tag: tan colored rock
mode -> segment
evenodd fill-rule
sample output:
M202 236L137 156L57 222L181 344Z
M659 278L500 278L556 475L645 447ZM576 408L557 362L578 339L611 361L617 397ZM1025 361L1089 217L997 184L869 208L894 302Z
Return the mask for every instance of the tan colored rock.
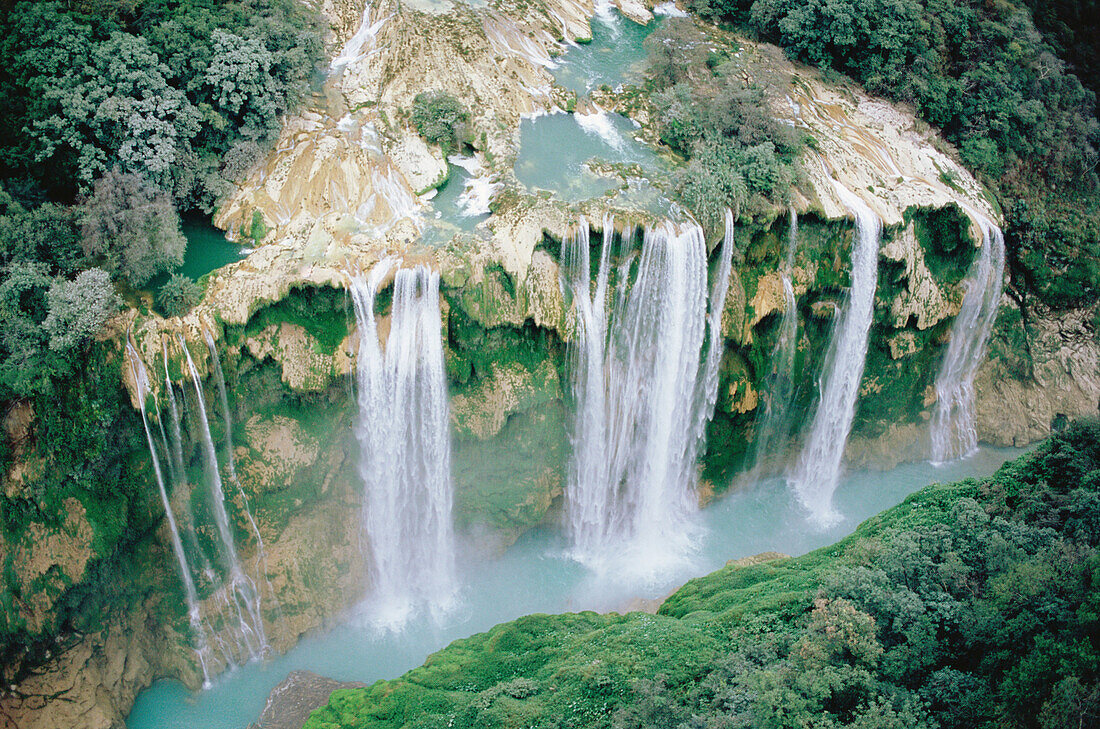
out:
M619 9L623 16L632 21L641 25L646 25L653 20L653 14L643 1L639 0L614 0L615 6Z
M283 322L278 325L272 325L245 341L245 345L254 358L261 361L269 356L280 364L282 381L296 391L318 391L324 389L334 378L350 373L350 363L348 337L331 353L324 351L316 340L302 327L288 322Z
M457 434L484 439L499 433L511 413L528 408L537 403L561 398L561 386L554 363L548 359L539 362L533 371L517 363L507 365L494 363L489 376L481 379L476 385L452 396L450 406L452 427Z
M757 284L757 290L749 304L752 314L745 322L742 342L747 344L752 342L752 330L757 324L771 314L776 313L783 314L786 308L786 301L783 284L783 277L778 271L772 271L761 277Z
M923 251L917 239L914 227L911 223L900 234L881 248L881 256L886 259L903 263L905 267L904 271L905 287L889 304L891 321L895 328L906 328L912 323L920 330L927 329L948 317L957 314L961 301L961 293L952 306L935 280L926 264Z
M911 330L904 330L890 337L887 341L890 358L896 360L915 354L919 349L917 345L916 335Z
M1100 413L1100 341L1091 323L1095 310L1080 310L1061 313L1039 311L1031 313L1032 325L1028 339L1033 361L1033 377L1022 379L993 354L980 369L975 382L977 430L980 441L1002 446L1023 446L1047 436L1056 418L1097 417ZM1002 307L1015 306L1007 296L1002 300Z
M295 419L277 415L267 419L255 414L244 424L245 435L250 448L237 450L237 469L242 480L252 485L253 493L284 488L291 484L299 471L315 463L319 454L319 443L303 430Z
M53 618L54 601L68 584L82 582L87 566L94 555L92 544L94 531L83 505L75 497L68 497L62 503L63 522L56 527L37 522L31 522L22 538L12 548L12 571L24 586L23 599L17 602L19 615L31 633L38 633L48 626Z

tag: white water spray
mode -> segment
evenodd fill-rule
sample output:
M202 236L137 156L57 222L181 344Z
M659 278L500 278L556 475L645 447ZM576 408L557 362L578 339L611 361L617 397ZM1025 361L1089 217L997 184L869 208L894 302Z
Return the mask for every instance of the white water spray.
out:
M372 582L372 600L378 624L391 628L400 627L422 605L437 613L449 609L455 594L452 512L453 491L450 467L449 404L442 348L438 274L423 266L395 271L389 335L383 352L375 317L375 300L379 287L399 262L390 257L375 265L366 278L352 275L350 287L360 336L356 368L359 414L356 434L361 446L360 473L364 483L363 524Z
M150 391L148 375L143 362L131 343L127 341L126 348L127 357L136 388L144 430L154 469L154 474L170 531L170 540L184 586L190 626L196 640L195 653L202 673L204 687L210 684L210 676L207 664L208 648L205 625L203 625L198 597L175 517L170 502L158 454L149 427L145 403Z
M856 233L852 248L851 285L847 302L837 315L820 385L820 396L806 442L788 482L813 519L822 524L834 523L840 517L833 508L832 497L839 479L843 454L852 425L867 353L868 336L873 317L874 296L877 284L877 265L882 221L858 196L834 182L838 196L856 219Z
M667 223L646 232L640 254L633 249L632 235L621 236L618 254L612 254L616 236L612 219L604 220L603 244L593 294L588 225L584 219L562 246L562 287L575 306L576 332L571 367L576 412L571 438L573 449L566 489L567 524L577 559L596 566L656 573L685 558L691 546L691 516L696 508L695 463L706 422L713 413L721 348L720 323L732 253L728 240L723 246L708 311L706 247L701 228L689 224L678 229Z
M623 150L626 143L624 137L615 126L610 116L601 108L593 104L596 110L589 114L579 113L574 113L574 119L585 132L597 136L605 143L612 148L619 151Z
M465 182L463 191L457 200L457 205L461 208L463 217L475 217L490 214L490 205L494 196L502 187L501 183L493 181L478 156L470 156L452 155L447 158L450 163L460 167L468 173L469 177Z
M977 434L974 419L974 399L973 382L1000 306L1005 258L1004 238L1000 229L987 219L977 216L983 231L983 245L963 284L965 291L961 308L952 328L948 347L935 383L937 398L936 409L931 422L932 462L942 463L971 455L977 448Z
M225 497L217 457L210 430L201 378L182 336L179 340L195 390L198 404L196 410L200 423L207 478L210 488L211 502L228 572L228 581L224 586L231 613L236 613L237 623L235 628L226 623L236 644L233 659L241 662L262 657L269 650L262 618L259 593L254 583L245 573L240 562L225 505Z

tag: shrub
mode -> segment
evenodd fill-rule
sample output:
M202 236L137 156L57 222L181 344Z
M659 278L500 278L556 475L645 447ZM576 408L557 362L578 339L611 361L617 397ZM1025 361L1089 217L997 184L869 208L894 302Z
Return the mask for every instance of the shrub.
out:
M411 114L411 119L419 134L430 143L439 145L445 154L457 148L466 137L466 123L470 117L464 106L455 98L445 91L421 92L415 97Z
M166 316L182 316L188 313L202 298L202 288L188 277L178 274L173 274L161 288L157 296L157 301L160 308Z
M144 284L161 271L173 269L182 263L187 243L180 229L179 217L170 196L136 174L120 172L117 168L97 179L92 197L82 206L81 215L84 253L101 260L107 269L136 286Z

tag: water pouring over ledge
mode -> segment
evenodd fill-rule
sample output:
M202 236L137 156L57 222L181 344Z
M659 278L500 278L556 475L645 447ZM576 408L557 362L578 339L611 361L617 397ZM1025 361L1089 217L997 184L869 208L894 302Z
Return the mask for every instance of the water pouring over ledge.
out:
M848 299L836 318L819 386L820 395L808 434L797 462L788 477L788 483L813 520L822 526L829 526L840 518L833 505L833 495L840 478L842 458L853 421L868 348L868 337L872 321L878 270L878 255L881 233L881 220L858 196L834 181L836 194L856 219L856 228L851 257L851 281Z
M963 283L965 291L960 311L952 327L949 343L935 383L937 400L930 431L933 463L938 464L969 456L977 450L978 442L974 416L974 400L973 381L984 356L986 346L1000 305L1005 259L1005 246L1002 231L992 222L968 209L972 217L977 219L983 231L983 244Z
M364 545L370 567L370 593L366 606L368 620L380 627L397 631L422 607L441 615L453 606L456 589L452 515L453 489L450 462L449 403L442 348L439 300L439 274L422 265L396 270L400 260L390 257L378 262L366 276L351 275L350 287L359 335L356 375L359 420L355 429L361 452L359 468L364 487L363 524ZM389 333L383 348L375 314L377 292L392 272L393 294Z
M729 217L712 291L708 296L707 250L702 230L695 224L677 226L667 223L645 231L640 251L634 249L633 230L617 235L611 217L604 219L602 245L594 285L590 260L590 231L586 219L562 242L562 289L574 307L576 330L570 365L575 411L571 437L574 452L568 468L565 494L566 520L574 558L601 573L655 578L689 559L697 529L693 517L697 508L695 465L706 422L712 416L717 392L717 371L722 352L720 326L732 257L732 221Z

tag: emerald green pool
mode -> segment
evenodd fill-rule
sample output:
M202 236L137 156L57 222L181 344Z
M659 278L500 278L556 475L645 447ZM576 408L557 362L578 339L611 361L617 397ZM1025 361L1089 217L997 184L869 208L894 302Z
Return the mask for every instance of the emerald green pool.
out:
M240 244L227 240L224 232L213 226L207 219L196 217L185 217L180 227L187 241L187 248L183 264L174 272L196 281L203 276L226 265L239 261L250 250ZM149 282L149 288L156 292L168 281L170 273L162 273Z

